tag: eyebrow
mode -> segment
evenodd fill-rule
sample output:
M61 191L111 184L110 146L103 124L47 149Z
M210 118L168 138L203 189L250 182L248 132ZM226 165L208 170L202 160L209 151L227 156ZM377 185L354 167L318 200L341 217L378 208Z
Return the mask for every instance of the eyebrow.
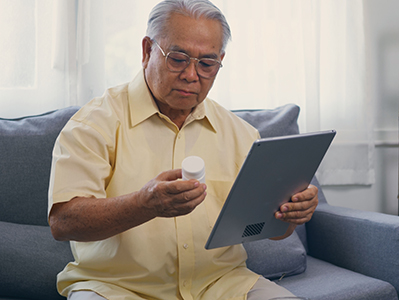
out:
M176 45L172 45L171 47L170 45L169 51L181 52L186 54L190 56L185 50L180 47ZM219 58L218 54L214 53L208 53L210 54L205 54L200 57L199 58L199 59L204 58L208 58L215 59L215 60L219 59Z

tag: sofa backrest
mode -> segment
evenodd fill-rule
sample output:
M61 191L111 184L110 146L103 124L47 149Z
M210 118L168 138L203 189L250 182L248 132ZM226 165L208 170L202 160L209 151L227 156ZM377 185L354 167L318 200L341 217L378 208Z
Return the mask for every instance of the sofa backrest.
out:
M13 119L0 119L0 221L12 222L22 224L47 225L47 206L48 188L53 146L60 131L73 114L80 108L77 107L69 107L39 115ZM233 111L239 116L258 129L262 137L268 137L300 133L297 122L299 111L299 107L293 104L288 104L284 106L268 110L247 110ZM325 202L324 196L320 188L319 196L320 202ZM313 183L318 185L317 180Z
M56 139L60 131L73 114L79 109L76 107L70 107L58 110L35 116L26 117L15 119L0 119L0 221L23 224L42 225L47 225L47 220L48 188L53 146Z
M262 138L298 134L299 132L299 127L297 122L301 108L294 104L286 104L286 105L272 109L248 110L238 110L232 111L237 115L256 128L259 132ZM327 202L322 190L316 177L314 177L311 183L319 188L319 202L323 204Z

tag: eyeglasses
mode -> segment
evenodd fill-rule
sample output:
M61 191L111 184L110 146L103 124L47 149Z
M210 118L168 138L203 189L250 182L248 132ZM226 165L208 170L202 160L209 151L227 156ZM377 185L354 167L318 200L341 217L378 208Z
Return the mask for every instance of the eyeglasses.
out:
M215 77L219 70L223 66L221 62L215 59L207 58L197 59L199 58L193 58L182 52L172 51L166 54L163 50L155 40L153 40L165 58L166 65L169 71L178 73L184 71L189 65L191 60L195 60L195 63L197 74L202 77L207 79Z

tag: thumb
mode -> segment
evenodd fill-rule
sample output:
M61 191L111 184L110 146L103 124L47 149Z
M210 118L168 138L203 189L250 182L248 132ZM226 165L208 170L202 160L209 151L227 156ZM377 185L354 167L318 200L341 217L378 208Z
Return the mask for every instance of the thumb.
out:
M157 176L157 179L161 181L174 181L178 179L182 178L182 169L172 169L174 170L165 171L161 173Z

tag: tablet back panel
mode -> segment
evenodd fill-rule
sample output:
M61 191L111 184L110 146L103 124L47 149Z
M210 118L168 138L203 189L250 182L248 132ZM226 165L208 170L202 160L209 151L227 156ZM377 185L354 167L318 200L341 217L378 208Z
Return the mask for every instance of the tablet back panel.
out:
M254 142L240 171L215 224L205 247L209 249L237 244L250 241L279 236L283 235L288 228L288 223L275 219L274 214L282 204L288 202L293 195L307 188L335 135L335 131L322 132L261 139Z

